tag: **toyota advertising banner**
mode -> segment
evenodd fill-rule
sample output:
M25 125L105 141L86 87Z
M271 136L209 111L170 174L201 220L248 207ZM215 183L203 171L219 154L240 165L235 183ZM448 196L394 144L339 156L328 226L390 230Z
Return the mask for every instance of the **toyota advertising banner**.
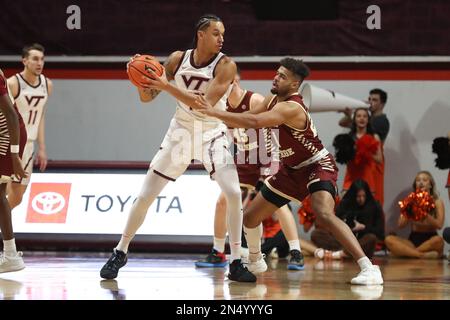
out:
M13 210L13 224L15 233L54 233L101 234L121 234L125 225L129 211L139 192L146 174L85 174L33 173L30 184L21 204ZM220 192L218 185L205 174L188 174L182 176L175 182L169 182L149 209L146 219L137 234L148 235L189 235L208 236L213 234L213 227L215 204Z

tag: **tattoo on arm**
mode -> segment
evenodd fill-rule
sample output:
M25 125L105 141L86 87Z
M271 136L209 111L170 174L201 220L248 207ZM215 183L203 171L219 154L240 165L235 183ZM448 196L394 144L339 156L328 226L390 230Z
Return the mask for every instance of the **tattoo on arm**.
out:
M155 89L144 89L144 92L152 98L150 99L153 99L162 91Z

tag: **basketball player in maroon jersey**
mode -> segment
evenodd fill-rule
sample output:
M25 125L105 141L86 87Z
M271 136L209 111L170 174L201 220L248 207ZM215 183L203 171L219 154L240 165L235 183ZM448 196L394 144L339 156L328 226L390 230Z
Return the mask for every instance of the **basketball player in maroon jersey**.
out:
M11 210L6 197L6 186L13 176L24 179L27 175L21 164L21 158L27 138L24 123L17 110L11 101L8 91L7 82L1 70L0 71L0 227L3 240L3 252L0 257L0 273L6 272L17 271L25 268L21 252L17 252L15 242L11 218Z
M365 254L351 230L345 223L333 214L334 206L334 197L337 191L336 183L338 170L333 157L322 145L308 110L298 92L301 83L309 74L309 69L302 61L291 58L285 58L280 61L280 65L273 80L271 92L273 94L266 97L262 104L250 112L242 114L236 114L215 109L202 97L198 97L197 105L206 114L223 120L228 126L244 128L272 128L277 129L279 134L278 143L281 163L281 167L277 174L266 181L260 192L244 212L244 222L250 254L250 264L259 264L263 260L260 250L261 229L257 228L265 218L269 216L276 210L292 200L301 201L311 193L312 208L317 215L317 222L331 232L334 236L353 257L361 268L361 272L351 280L351 284L368 285L382 284L383 280L379 267L372 264Z
M275 174L278 169L278 161L272 162L273 158L270 153L272 149L270 137L264 137L268 130L263 129L256 129L229 128L233 136L235 149L236 147L235 161L242 193L243 207L256 195L257 184L264 180L270 175ZM212 252L207 255L204 259L200 260L195 263L196 267L222 267L226 266L227 262L224 251L227 231L226 222L226 198L222 193L217 201L214 222L214 239ZM300 243L295 221L291 211L286 206L276 211L276 215L281 224L289 245L290 255L287 268L290 270L304 270L304 265L303 256L301 252ZM233 82L233 86L227 101L226 110L235 113L241 113L249 111L255 106L263 102L264 98L262 95L243 89L240 85L240 71L237 66L237 73ZM255 273L265 272L267 268L267 265L261 265L258 270L249 270ZM249 254L243 254L241 251L241 256L245 258Z

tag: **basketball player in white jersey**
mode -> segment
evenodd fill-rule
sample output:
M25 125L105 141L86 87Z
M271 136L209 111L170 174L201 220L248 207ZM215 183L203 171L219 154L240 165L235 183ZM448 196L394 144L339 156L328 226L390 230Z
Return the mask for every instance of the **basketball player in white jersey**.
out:
M24 68L22 72L16 74L8 79L8 86L25 124L28 138L22 158L22 165L28 174L27 178L13 179L8 188L8 199L11 209L19 205L29 183L33 168L34 150L34 144L36 140L38 145L37 161L39 165L40 171L45 171L47 164L47 155L45 141L45 119L46 103L48 98L52 92L53 85L51 80L45 77L42 73L44 66L44 47L36 43L29 46L24 47L22 53L22 61Z
M112 255L100 272L102 278L111 279L116 278L120 268L126 264L128 247L132 239L143 222L149 207L169 181L174 181L184 173L193 159L201 160L212 179L218 183L227 199L227 212L230 238L231 258L228 276L230 280L242 282L255 282L256 278L243 264L240 257L242 226L242 207L241 194L238 177L233 158L228 148L229 143L226 135L227 127L218 119L206 116L193 110L196 106L196 95L201 94L213 105L222 110L226 109L226 102L236 71L236 65L232 60L220 52L224 41L224 26L220 18L214 15L203 15L195 27L194 48L186 51L174 51L165 62L165 73L160 77L155 76L154 80L144 77L148 85L138 90L142 102L152 101L162 91L166 91L177 99L176 112L158 153L152 160L139 196L131 208L126 226L121 238ZM175 80L175 85L171 84L169 80Z

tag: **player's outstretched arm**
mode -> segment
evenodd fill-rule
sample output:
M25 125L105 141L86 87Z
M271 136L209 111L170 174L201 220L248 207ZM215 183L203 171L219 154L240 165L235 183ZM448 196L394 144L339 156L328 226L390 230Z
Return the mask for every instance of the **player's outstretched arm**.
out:
M231 127L242 128L258 128L273 127L287 122L291 119L296 116L298 110L293 109L291 104L283 102L279 103L271 110L256 114L248 113L250 112L242 113L233 113L213 108L209 102L203 97L197 97L197 103L199 107L199 111L210 116L221 119L224 123Z

